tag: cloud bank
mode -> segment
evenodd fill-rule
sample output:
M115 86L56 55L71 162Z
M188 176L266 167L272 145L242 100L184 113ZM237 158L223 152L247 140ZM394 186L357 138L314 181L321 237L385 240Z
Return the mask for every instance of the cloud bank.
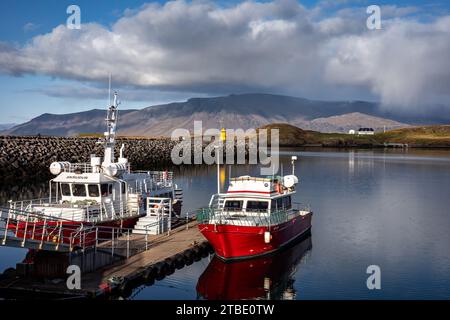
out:
M418 8L387 6L382 8L382 30L367 30L365 7L336 10L333 15L323 14L320 6L308 9L294 0L281 0L265 3L245 2L229 7L221 7L211 2L199 1L174 1L163 4L148 4L136 10L128 11L109 28L95 23L83 24L81 30L71 30L62 25L56 27L50 33L37 36L21 48L0 42L0 73L13 75L42 74L67 79L97 82L104 82L109 72L113 73L114 82L141 89L196 92L208 94L254 91L271 92L326 99L337 98L372 97L380 101L385 109L409 112L431 112L438 109L450 112L450 16L441 16L425 21L417 17Z

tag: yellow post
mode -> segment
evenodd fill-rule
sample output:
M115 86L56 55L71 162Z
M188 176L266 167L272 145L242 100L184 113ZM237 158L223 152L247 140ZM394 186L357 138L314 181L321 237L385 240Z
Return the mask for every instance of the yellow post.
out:
M220 137L222 142L225 142L226 140L226 130L227 129L223 128L221 130L221 137Z

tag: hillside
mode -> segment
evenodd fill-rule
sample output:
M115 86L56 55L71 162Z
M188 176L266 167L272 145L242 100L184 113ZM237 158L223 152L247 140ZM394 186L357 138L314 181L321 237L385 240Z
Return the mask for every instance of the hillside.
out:
M348 114L333 116L325 118L318 118L311 121L307 129L323 132L338 132L347 133L352 129L354 130L363 127L369 127L373 128L377 131L388 130L397 128L406 127L407 125L396 121L369 115L358 112L348 113Z
M356 129L363 125L381 129L385 126L389 128L408 126L406 124L382 117L378 110L378 106L374 103L358 101L348 102L337 102L317 101L285 96L265 94L243 94L212 98L195 98L182 102L154 106L139 110L120 110L119 134L134 136L169 136L174 129L181 128L192 130L194 121L202 120L204 129L211 128L217 128L222 126L233 129L240 129L257 128L272 123L287 123L302 128L325 132L347 132L348 128ZM64 115L44 114L26 123L14 127L5 133L12 135L32 135L73 136L82 133L102 133L104 129L104 120L105 110L92 110L83 112Z
M106 111L95 109L90 111L59 115L55 114L44 114L25 123L14 127L5 131L6 134L13 135L39 135L37 134L52 136L74 136L83 133L103 133L105 129L105 125ZM120 116L123 117L136 110L121 110Z
M272 129L276 128L280 130L280 146L307 146L352 147L381 147L385 144L392 143L407 144L411 147L442 147L446 148L450 147L450 125L439 125L405 128L387 131L386 133L377 133L372 136L362 136L345 134L327 133L322 133L314 131L305 131L287 124L272 124L261 128Z

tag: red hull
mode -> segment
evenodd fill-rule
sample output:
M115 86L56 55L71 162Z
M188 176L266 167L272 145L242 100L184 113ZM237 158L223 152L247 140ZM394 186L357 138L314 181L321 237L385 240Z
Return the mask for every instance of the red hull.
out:
M248 258L259 256L271 253L283 247L303 234L311 228L311 224L312 212L304 216L298 216L292 219L287 222L269 227L256 227L229 225L199 224L199 228L202 233L214 248L217 255L224 260L228 260ZM271 235L271 239L269 243L265 243L264 233L268 230Z
M18 225L11 223L8 226L8 230L14 233L18 238L22 238L34 240L39 240L68 244L77 245L80 243L81 239L72 237L82 224L86 228L93 227L94 224L80 221L66 221L62 222L61 234L59 234L60 222L54 221L44 223L42 220L37 222L33 223L20 222ZM96 243L96 236L99 238L110 239L112 234L111 228L133 228L140 216L136 216L121 220L123 219L112 220L98 223L94 226L99 227L99 233L96 235L94 231L86 233L84 240L84 245L88 246ZM103 231L101 227L105 227Z

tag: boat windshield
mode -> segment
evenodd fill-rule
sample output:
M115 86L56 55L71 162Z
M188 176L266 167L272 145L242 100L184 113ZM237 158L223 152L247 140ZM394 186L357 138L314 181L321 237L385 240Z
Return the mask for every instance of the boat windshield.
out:
M110 195L111 193L112 195L112 184L102 184L101 187L101 193L102 197L105 197Z
M248 200L247 203L246 210L250 212L266 212L268 208L268 204L270 204L266 201L252 201Z
M98 197L100 196L99 187L98 185L88 185L89 197Z
M237 200L227 200L224 205L224 209L228 211L241 211L243 206L243 201Z
M86 197L86 186L83 184L73 184L72 187L73 196L76 197Z
M70 185L66 183L61 183L61 190L62 196L66 196L70 197L71 195Z

